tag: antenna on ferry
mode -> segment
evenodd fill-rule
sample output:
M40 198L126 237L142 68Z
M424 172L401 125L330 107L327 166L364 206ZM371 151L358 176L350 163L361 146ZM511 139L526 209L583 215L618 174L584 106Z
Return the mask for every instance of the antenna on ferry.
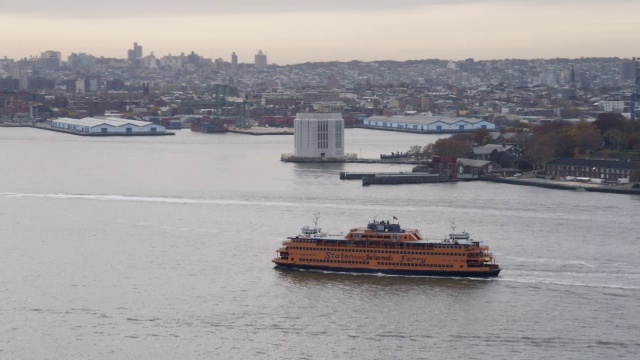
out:
M314 214L314 218L313 220L314 224L314 228L318 229L317 228L317 227L319 216L319 212L315 212Z
M455 233L456 228L455 219L453 219L449 222L451 223L452 232Z

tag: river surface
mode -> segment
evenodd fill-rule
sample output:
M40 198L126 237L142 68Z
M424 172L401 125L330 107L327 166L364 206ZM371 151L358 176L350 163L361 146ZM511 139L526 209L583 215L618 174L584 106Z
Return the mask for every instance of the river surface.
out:
M280 162L280 154L293 152L293 136L252 136L237 134L202 134L178 129L176 136L89 138L25 128L0 128L0 359L579 359L636 358L640 352L640 196L557 190L483 182L362 187L360 181L339 181L339 171L410 171L411 166L370 164L297 164ZM285 271L274 269L272 261L281 242L312 222L315 213L319 213L319 227L336 234L372 221L397 217L403 226L419 228L427 237L444 238L453 222L490 246L503 270L497 279L437 278ZM346 151L368 158L436 141L436 136L347 128L345 135Z

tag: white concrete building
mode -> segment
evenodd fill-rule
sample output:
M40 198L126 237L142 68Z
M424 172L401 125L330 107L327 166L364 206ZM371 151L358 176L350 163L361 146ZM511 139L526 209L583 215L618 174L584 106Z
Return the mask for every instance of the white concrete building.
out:
M294 156L297 158L340 158L344 156L344 121L340 113L298 113L294 121Z
M81 93L85 93L85 83L84 79L76 79L75 86L76 93L81 94Z
M178 69L182 68L182 58L179 56L175 56L167 55L169 56L165 56L160 59L160 66L164 66L169 67L172 69Z
M261 103L264 107L269 101L270 100L278 100L293 99L297 99L295 92L277 92L273 93L269 92L264 92L266 93L262 93L261 99Z
M368 118L363 121L363 125L371 127L376 127L412 131L437 132L467 132L479 129L484 129L491 130L495 129L495 124L485 120L469 118L456 118L441 116L431 116L421 113L419 114L414 114L387 116L373 116Z
M117 118L103 118L105 119L87 117L82 119L62 118L52 120L51 126L54 128L90 134L157 134L167 132L165 127L151 122L132 120Z
M608 112L616 112L620 113L624 111L625 102L622 100L614 100L616 101L608 100L602 100L601 104L603 111Z

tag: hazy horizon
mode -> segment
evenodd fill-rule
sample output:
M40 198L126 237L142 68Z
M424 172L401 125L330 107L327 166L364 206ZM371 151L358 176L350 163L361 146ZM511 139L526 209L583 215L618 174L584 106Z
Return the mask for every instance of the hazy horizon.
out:
M180 3L160 0L149 7L148 3L134 0L112 0L108 3L88 0L76 5L76 0L61 0L54 2L43 0L28 0L4 5L0 20L7 29L17 29L0 40L0 56L16 59L39 55L46 50L60 51L64 60L72 52L124 59L135 41L142 46L145 57L152 52L158 57L194 52L208 58L230 60L231 53L235 51L241 63L252 63L257 50L263 50L268 55L268 62L282 65L308 62L442 59L457 60L472 58L479 60L519 58L523 59L599 57L631 58L638 55L634 45L640 43L636 15L640 13L640 2L621 0L604 1L548 0L461 0L455 1L433 0L399 0L393 1L328 0L318 5L310 1L266 0L254 5L249 0L221 1L211 4L196 0L184 0Z

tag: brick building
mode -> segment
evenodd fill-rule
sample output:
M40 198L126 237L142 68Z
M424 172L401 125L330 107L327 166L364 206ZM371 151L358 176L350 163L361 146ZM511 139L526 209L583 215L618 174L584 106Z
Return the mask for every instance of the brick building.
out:
M586 159L558 158L547 163L545 167L545 175L558 178L582 178L599 179L605 182L615 182L628 180L632 173L638 166L637 162L626 161L604 160Z

